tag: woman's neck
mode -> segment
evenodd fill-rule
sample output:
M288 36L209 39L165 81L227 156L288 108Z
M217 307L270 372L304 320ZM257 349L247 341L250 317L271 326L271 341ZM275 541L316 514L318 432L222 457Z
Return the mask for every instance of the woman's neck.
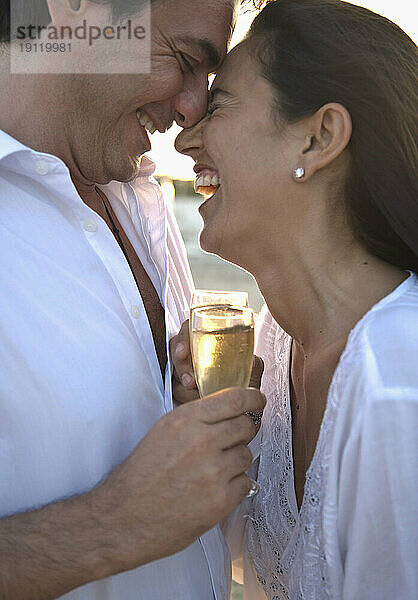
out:
M398 286L407 277L404 272L370 254L358 244L354 242L342 252L323 247L321 252L301 252L292 255L291 249L280 256L274 264L261 266L255 275L257 282L272 315L284 330L299 344L303 346L307 355L324 349L331 345L339 346L362 316L377 302Z

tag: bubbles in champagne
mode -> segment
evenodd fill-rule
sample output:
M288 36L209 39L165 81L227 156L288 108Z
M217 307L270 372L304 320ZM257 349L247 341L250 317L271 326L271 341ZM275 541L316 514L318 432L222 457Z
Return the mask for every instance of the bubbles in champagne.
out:
M248 387L252 368L254 345L254 330L251 311L251 319L248 319L247 313L242 314L249 309L240 309L221 307L213 307L199 312L199 316L195 315L195 321L192 328L192 354L196 378L201 397L228 387Z

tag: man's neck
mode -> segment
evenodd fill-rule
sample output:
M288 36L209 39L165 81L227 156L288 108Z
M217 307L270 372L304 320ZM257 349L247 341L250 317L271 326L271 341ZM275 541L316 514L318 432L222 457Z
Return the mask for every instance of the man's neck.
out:
M96 184L92 182L88 182L83 180L77 179L77 177L70 173L73 184L82 200L88 205L91 206L97 199L97 191Z
M35 151L44 152L58 157L66 164L73 176L74 183L78 182L87 189L92 183L86 180L79 171L73 159L68 139L67 129L70 119L66 113L63 87L56 84L56 75L40 74L15 74L10 72L10 44L3 44L0 50L0 88L8 91L0 95L0 129Z

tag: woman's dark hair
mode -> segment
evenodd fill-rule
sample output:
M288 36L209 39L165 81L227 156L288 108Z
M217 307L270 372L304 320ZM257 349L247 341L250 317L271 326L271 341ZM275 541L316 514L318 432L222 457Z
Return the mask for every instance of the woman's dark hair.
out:
M354 233L373 254L396 266L418 272L418 156L417 151L418 129L418 62L416 45L399 27L387 19L368 10L339 0L280 0L269 3L253 22L248 38L264 76L276 90L277 109L286 122L294 122L315 112L327 102L341 103L350 113L353 127L350 143L351 168L344 193Z
M20 23L25 23L39 25L48 25L51 20L46 0L0 0L0 42L6 42L10 41L11 13L11 3L13 3L13 8L15 20ZM131 16L138 13L141 8L141 0L91 0L102 4L108 4L112 6L112 17L114 22L119 22L122 18Z

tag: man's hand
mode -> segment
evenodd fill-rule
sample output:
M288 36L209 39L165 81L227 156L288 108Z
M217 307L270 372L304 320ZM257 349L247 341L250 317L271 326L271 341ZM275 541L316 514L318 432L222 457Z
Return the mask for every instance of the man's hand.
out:
M160 419L125 462L111 474L104 484L95 491L100 512L109 516L108 527L121 535L124 542L120 550L124 564L130 568L182 550L203 533L227 516L246 495L250 489L250 481L245 472L251 466L252 456L247 445L255 435L255 426L244 412L249 411L258 412L264 408L265 400L261 393L254 389L230 388L194 402L183 405Z
M170 340L170 351L174 367L172 384L174 401L178 403L186 403L200 397L197 388L193 370L190 346L189 331L189 321L187 320L183 324L178 334ZM264 363L260 357L254 355L253 366L249 387L255 388L259 389L264 368Z
M255 434L254 423L243 413L249 410L257 413L264 407L265 399L258 390L233 388L182 406L161 418L124 462L111 473L103 483L84 495L48 505L43 508L0 520L0 598L7 600L45 600L59 597L78 586L142 565L184 549L200 535L227 516L247 494L251 486L245 472L253 459L247 444Z

